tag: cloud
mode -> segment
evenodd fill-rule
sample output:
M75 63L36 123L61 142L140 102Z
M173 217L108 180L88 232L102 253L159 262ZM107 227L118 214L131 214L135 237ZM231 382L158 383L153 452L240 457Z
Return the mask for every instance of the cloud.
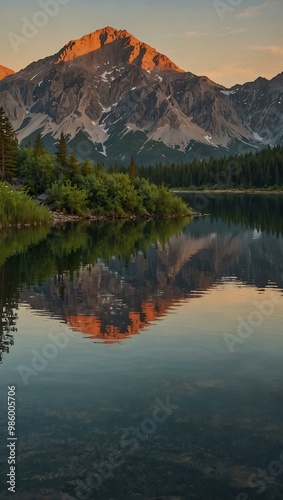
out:
M248 45L247 48L249 49L267 53L277 56L283 56L283 48L282 46L272 45L261 46L259 45Z
M245 8L242 12L238 13L235 17L239 19L245 19L249 18L254 17L261 11L270 8L279 6L278 5L278 1L276 0L267 0L261 4L258 5Z
M204 35L206 34L198 31L192 31L190 32L185 32L183 36L187 38L192 38L199 37Z
M240 19L244 19L248 18L255 17L258 12L266 8L266 7L263 3L262 5L251 7L246 8L245 10L241 12L236 15L236 18Z
M226 36L238 34L246 32L246 29L242 28L232 28L228 27L230 28L225 28L222 33L219 34L222 36Z

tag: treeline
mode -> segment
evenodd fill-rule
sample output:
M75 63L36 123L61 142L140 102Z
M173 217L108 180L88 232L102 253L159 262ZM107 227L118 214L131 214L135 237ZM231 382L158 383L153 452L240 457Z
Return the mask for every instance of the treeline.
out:
M19 149L17 157L16 175L34 197L46 192L47 201L55 210L68 214L125 217L133 215L140 216L173 216L188 213L188 209L181 199L173 195L165 185L158 187L147 180L139 177L131 167L124 173L110 173L105 171L103 164L95 164L88 160L80 162L74 153L69 154L65 136L62 133L54 156L44 149L40 134L33 145Z
M251 152L244 155L240 155L231 157L218 159L212 158L207 161L195 160L191 163L175 164L164 164L160 163L154 166L138 167L138 175L145 178L158 185L164 183L171 188L199 188L222 189L241 188L246 189L259 188L271 188L275 189L283 187L283 146L277 146L273 148L269 147L255 153Z
M210 213L210 222L219 221L221 224L226 223L230 226L234 225L240 228L255 229L260 232L279 237L283 236L282 196L274 196L272 193L263 195L254 194L250 196L241 193L232 195L228 192L224 192L220 196L213 193L190 193L183 196L194 211Z
M2 154L0 169L2 180L13 182L18 188L23 185L31 196L45 195L44 202L57 211L67 214L85 216L89 215L118 217L139 216L174 216L183 215L189 212L184 202L179 198L175 197L164 184L159 187L138 176L136 167L133 158L127 172L110 173L105 171L103 164L95 164L89 160L81 162L74 153L68 151L67 139L62 132L56 147L56 152L54 156L45 149L41 135L37 136L35 142L25 147L18 147L14 131L2 108L0 108L0 147Z

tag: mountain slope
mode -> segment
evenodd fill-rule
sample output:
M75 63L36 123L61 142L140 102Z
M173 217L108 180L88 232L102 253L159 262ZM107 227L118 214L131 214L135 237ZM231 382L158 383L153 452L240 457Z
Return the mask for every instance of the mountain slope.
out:
M254 136L264 144L269 144L274 145L279 144L283 144L283 72L270 80L263 78L258 78L256 81L239 86L239 85L232 87L230 95L230 101L240 118L254 134Z
M8 68L1 65L0 66L0 80L2 80L8 76L14 74L16 73L12 70Z
M105 28L84 36L80 39L69 42L60 52L57 63L75 61L73 60L83 56L88 56L88 59L84 59L84 63L94 61L98 58L92 56L94 52L104 49L104 60L106 54L109 63L114 67L115 62L120 59L125 63L133 63L145 70L157 71L173 71L184 72L164 55L159 53L154 49L145 43L141 42L125 30L117 30L109 26ZM107 47L111 44L111 48Z
M23 143L33 139L40 130L48 146L52 149L62 131L68 135L70 149L82 158L89 156L94 160L112 162L116 160L127 163L132 154L136 154L138 163L149 163L156 160L185 161L198 156L205 157L240 151L262 145L255 123L250 123L245 107L235 99L236 93L235 89L228 90L204 77L199 77L181 69L165 56L125 31L107 27L68 43L55 55L33 63L21 71L0 82L0 101L18 132L19 140ZM276 127L266 109L266 121L267 135L273 138ZM247 93L245 88L240 93Z

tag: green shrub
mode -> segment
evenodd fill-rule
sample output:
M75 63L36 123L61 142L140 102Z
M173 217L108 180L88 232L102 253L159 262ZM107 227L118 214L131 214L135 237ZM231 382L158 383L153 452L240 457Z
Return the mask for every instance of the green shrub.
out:
M47 208L38 206L36 204L28 194L23 191L15 191L8 183L0 182L0 224L4 225L7 224L22 224L45 223L50 221L50 215Z
M88 212L87 204L88 194L85 189L81 189L76 185L72 185L71 181L67 179L64 183L58 182L53 183L51 187L47 192L48 197L50 201L53 205L56 210L63 210L70 214L83 215Z

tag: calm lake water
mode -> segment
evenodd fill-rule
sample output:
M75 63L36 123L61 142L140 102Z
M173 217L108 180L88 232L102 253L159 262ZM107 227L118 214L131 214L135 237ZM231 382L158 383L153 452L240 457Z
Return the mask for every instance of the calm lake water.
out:
M283 197L264 195L190 195L187 202L196 209L211 215L193 220L66 225L52 228L1 230L0 272L1 352L0 379L1 473L1 499L103 499L152 499L247 500L256 498L272 500L283 498L283 329ZM16 386L16 494L7 491L8 458L7 397L8 386Z

